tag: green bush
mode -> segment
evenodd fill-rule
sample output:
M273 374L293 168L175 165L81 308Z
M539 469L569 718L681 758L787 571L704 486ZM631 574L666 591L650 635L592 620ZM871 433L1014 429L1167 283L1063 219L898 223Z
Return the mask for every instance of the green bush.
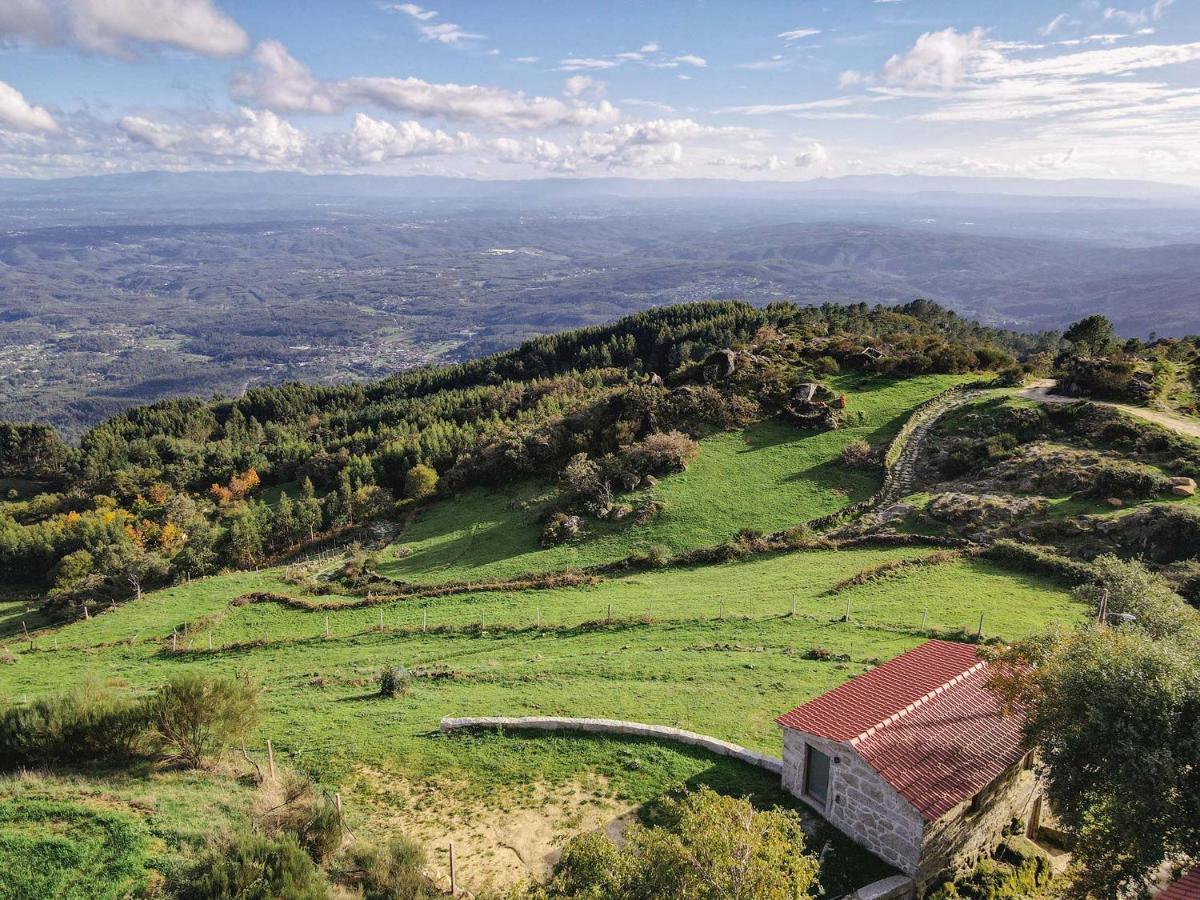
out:
M243 834L209 850L179 879L181 883L174 886L175 894L183 900L275 900L280 897L289 900L325 900L329 895L329 885L322 873L291 835L273 838L255 834Z
M167 758L194 768L202 765L206 758L218 755L247 735L259 721L258 687L250 681L189 672L175 676L148 701L147 706L159 743Z
M802 818L792 810L756 810L748 800L728 797L703 788L664 803L662 825L650 828L634 825L628 830L626 843L620 849L600 833L581 835L568 843L547 889L549 897L595 900L653 900L670 897L716 900L733 897L761 900L795 900L812 896L818 889L816 878L819 866L816 857L806 852Z
M356 845L348 851L345 875L361 890L363 900L423 900L441 893L432 888L422 872L426 859L423 849L415 842L404 836L393 837L383 848L367 845Z
M143 705L119 696L106 687L88 682L68 694L39 699L27 706L9 708L0 718L0 765L9 768L21 765L53 763L74 763L98 760L119 760L135 755L142 747L149 724L148 712Z
M386 698L394 698L406 696L412 685L412 676L408 669L401 665L389 667L382 672L379 678L380 696Z

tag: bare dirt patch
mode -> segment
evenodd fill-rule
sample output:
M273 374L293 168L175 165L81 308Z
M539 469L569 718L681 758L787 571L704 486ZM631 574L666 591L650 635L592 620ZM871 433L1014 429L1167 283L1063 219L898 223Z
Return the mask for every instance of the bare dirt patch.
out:
M484 797L453 783L416 782L366 766L358 771L355 795L369 810L366 821L355 828L359 836L382 841L390 831L403 832L421 843L429 853L428 874L444 887L449 887L448 845L454 843L458 886L474 893L501 890L523 881L546 878L557 861L564 843L575 834L602 829L617 841L637 812L637 804L616 798L607 779L592 774L570 784L531 783L525 791L505 790Z

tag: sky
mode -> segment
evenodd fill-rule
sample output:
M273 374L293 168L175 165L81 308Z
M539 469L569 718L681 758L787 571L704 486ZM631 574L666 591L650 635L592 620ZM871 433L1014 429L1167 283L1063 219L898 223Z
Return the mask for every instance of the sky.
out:
M244 169L329 173L434 174L490 178L613 176L652 178L699 177L786 180L868 173L1147 179L1200 185L1200 0L1158 0L1115 6L1100 0L779 0L607 0L429 0L430 6L374 0L0 0L0 176L47 177L147 170Z

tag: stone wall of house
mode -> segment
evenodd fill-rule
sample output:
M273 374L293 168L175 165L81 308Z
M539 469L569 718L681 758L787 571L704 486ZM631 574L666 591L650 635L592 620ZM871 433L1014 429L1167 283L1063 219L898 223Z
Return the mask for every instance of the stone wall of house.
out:
M911 876L919 869L924 823L919 813L889 785L848 745L831 741L785 727L782 780L784 789L813 806L834 826L893 866ZM804 794L806 743L826 754L831 761L828 797L824 808Z
M920 865L915 877L919 897L929 887L940 882L943 876L962 874L974 868L980 859L993 853L1001 841L1003 830L1016 818L1027 822L1037 797L1042 794L1042 784L1035 772L1018 763L981 792L978 810L972 813L970 800L960 804L926 827Z

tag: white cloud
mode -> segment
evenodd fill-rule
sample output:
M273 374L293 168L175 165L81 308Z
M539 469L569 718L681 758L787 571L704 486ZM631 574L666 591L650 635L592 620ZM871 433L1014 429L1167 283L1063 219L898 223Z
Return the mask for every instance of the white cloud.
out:
M541 61L541 57L535 56L520 56L522 57L517 57L512 61L523 64L534 64Z
M496 152L498 161L508 164L530 165L555 171L566 172L573 171L576 166L574 155L569 149L562 148L553 142L539 137L535 137L522 140L507 138L498 138L487 142L487 147Z
M207 56L231 56L243 54L249 48L249 38L240 26L213 5L212 0L72 0L75 34L80 43L95 50L120 55L130 53L130 43L161 44L173 46Z
M803 28L792 29L778 34L777 37L789 43L811 36L817 35L821 33L821 29Z
M759 104L744 106L728 107L717 110L718 113L731 113L747 115L771 115L785 113L791 113L847 107L859 101L848 98L839 97L819 100L784 104Z
M561 60L558 67L564 71L595 70L604 70L618 67L622 64L622 60L615 58L569 57Z
M572 98L578 98L590 93L603 93L604 87L603 82L598 82L586 75L577 75L567 78L564 84L564 94Z
M794 163L797 167L808 168L820 166L826 163L829 159L829 155L826 149L820 142L812 142L796 156Z
M663 53L661 45L655 42L644 43L637 51L625 51L603 56L571 56L559 60L558 68L562 71L599 71L612 69L627 65L637 65L658 69L675 69L683 65L701 68L707 67L707 60L695 54L685 53L668 57Z
M451 135L439 129L430 129L415 121L385 122L360 113L355 116L352 131L345 145L346 155L350 160L361 163L376 164L407 157L445 155L461 152L476 146L477 142L470 134L461 132Z
M961 34L952 26L941 31L923 33L907 52L892 56L883 67L882 76L887 82L918 87L951 87L960 83L973 56L979 53L984 41L983 28L976 28Z
M577 143L578 154L589 160L613 168L645 168L676 165L683 159L685 142L713 139L749 139L758 136L753 130L744 128L705 126L689 118L649 120L619 124L603 132L583 132Z
M1150 6L1138 9L1128 10L1119 9L1110 7L1105 9L1103 14L1104 20L1114 20L1123 22L1130 27L1143 26L1150 22L1160 20L1168 8L1174 4L1174 0L1156 0Z
M157 122L138 116L128 116L119 121L120 128L134 141L148 145L156 150L189 157L194 156L241 160L274 166L290 167L300 164L309 146L308 139L302 132L270 111L241 108L239 119L213 121L196 125Z
M255 50L256 72L238 74L230 87L235 96L277 111L335 113L355 106L373 106L405 114L451 120L484 122L501 128L536 128L572 125L591 127L608 125L619 120L619 112L606 100L593 105L535 96L491 86L430 83L417 78L359 77L336 81L320 81L278 42L266 41Z
M788 61L781 55L777 54L766 60L761 60L737 64L734 67L749 70L775 70L785 68L789 65Z
M21 92L0 80L0 129L10 129L21 132L48 132L57 131L59 127L51 114L43 107L33 105L27 101Z
M1061 13L1053 18L1045 25L1039 28L1038 32L1043 36L1049 36L1054 34L1071 21L1069 14L1065 13Z
M484 35L468 32L457 24L444 21L440 22L434 21L440 15L438 11L427 9L412 3L393 4L390 8L410 17L421 39L425 41L457 46L476 40L484 39Z

